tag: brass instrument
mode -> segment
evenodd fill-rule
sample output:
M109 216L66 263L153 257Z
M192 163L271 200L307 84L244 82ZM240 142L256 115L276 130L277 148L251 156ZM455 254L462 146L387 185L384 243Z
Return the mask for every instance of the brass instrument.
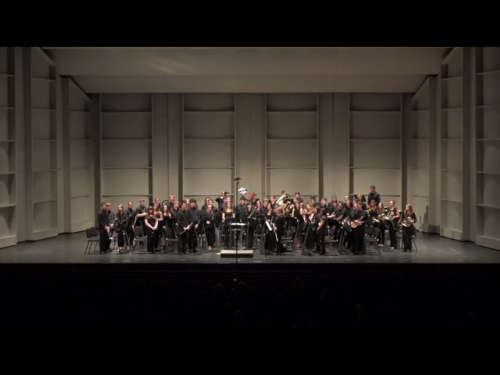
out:
M405 213L405 217L399 222L399 227L405 227L407 228L412 226L413 224L413 222L411 218Z
M285 200L289 199L289 195L286 191L282 191L282 194L275 202L276 205L281 206L285 203Z

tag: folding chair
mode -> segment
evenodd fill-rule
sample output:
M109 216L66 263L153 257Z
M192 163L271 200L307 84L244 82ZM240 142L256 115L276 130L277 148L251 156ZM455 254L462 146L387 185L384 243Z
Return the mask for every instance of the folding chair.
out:
M85 254L90 252L93 245L93 251L96 251L97 246L99 245L100 239L100 235L98 229L94 227L86 229L86 237L87 241L86 246L84 253Z
M365 235L365 253L366 255L368 250L376 250L380 256L381 254L382 256L381 250L378 246L378 242L379 228L371 226L370 226L367 231Z
M282 236L281 241L282 244L287 248L291 248L292 252L295 254L296 250L295 243L297 232L297 221L290 217L286 217L285 220L285 230L286 236Z
M147 250L147 238L144 234L143 230L141 226L138 226L134 228L134 233L136 246L139 245L145 249ZM132 253L135 251L135 247L132 248Z

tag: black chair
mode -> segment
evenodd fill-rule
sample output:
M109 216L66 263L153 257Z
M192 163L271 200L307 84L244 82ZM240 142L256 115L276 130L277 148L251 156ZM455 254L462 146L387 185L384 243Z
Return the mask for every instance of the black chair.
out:
M141 226L136 226L134 229L134 233L136 246L138 245L142 247L147 250L147 238L144 234L143 230ZM133 253L135 249L135 245L132 249L132 253Z
M98 229L94 227L86 229L86 237L87 241L86 246L84 253L85 254L90 252L92 248L95 253L100 241L100 235Z
M376 250L380 256L381 254L382 256L381 250L378 245L378 242L379 228L370 225L367 230L367 232L365 235L365 253L366 255L368 250Z

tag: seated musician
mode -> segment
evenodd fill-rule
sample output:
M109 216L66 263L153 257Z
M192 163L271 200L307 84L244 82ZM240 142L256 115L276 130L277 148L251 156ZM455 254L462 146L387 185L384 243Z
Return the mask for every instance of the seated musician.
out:
M227 200L225 205L225 209L222 213L222 223L223 227L224 241L226 249L230 248L229 247L230 235L230 219L234 218L236 214L231 201Z

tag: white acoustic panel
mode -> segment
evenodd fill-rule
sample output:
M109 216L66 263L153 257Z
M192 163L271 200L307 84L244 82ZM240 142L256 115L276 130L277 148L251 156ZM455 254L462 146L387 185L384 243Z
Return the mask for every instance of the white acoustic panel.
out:
M412 178L410 180L411 184L410 189L413 195L417 195L423 197L429 197L429 178L430 178L428 169L413 169L411 174Z
M184 176L183 191L186 196L204 196L218 194L222 191L230 191L232 192L234 184L233 177L233 171L229 169L188 169L184 171Z
M317 132L318 124L317 113L313 112L302 112L304 113L296 112L267 112L267 139L316 139L318 131Z
M500 175L479 174L477 177L477 200L478 204L483 205L498 207L500 210Z
M103 112L150 112L152 108L152 94L103 94L102 97L101 108Z
M57 139L56 130L56 111L36 111L36 110L32 112L32 133L33 139Z
M184 145L184 168L231 168L234 164L234 141L230 140L185 140Z
M456 78L452 79L442 80L442 96L443 94L442 103L442 108L457 108L462 107L463 103L463 82L462 78Z
M317 94L270 94L266 96L266 106L267 111L277 112L298 111L317 111Z
M55 102L52 98L52 95L55 90L55 83L52 81L46 80L32 79L32 108L37 109L51 109L55 108Z
M0 142L0 173L15 172L15 144L12 142Z
M57 154L56 142L48 141L33 141L33 171L47 171L56 169L56 152Z
M268 170L268 194L273 194L278 195L283 190L292 195L297 191L300 191L302 195L312 196L313 195L317 195L319 190L318 183L318 173L317 169L295 169L291 168L289 169L276 169Z
M496 208L486 207L480 207L480 213L479 217L478 228L480 228L480 235L494 239L500 239L499 222L500 224L500 209Z
M8 81L9 83L8 77L4 76L0 76L0 108L4 107L9 107L9 99L8 101L9 94L8 96L9 90L9 86Z
M36 48L32 48L31 58L32 58L31 66L32 76L40 78L46 78L46 79L50 78L51 65L47 59L43 55L43 51L39 50Z
M142 113L138 112L130 113L116 113L102 113L101 117L102 121L102 128L101 133L103 139L150 139L152 135L152 113Z
M429 198L411 197L408 203L412 205L414 211L417 217L417 222L416 227L426 231L429 224Z
M488 74L490 75L479 76L478 79L478 104L481 105L500 105L500 74Z
M477 120L476 124L477 130L477 139L500 139L500 106L498 107L482 108L478 109Z
M500 141L496 140L491 141L486 141L478 142L477 147L477 152L478 170L487 172L492 173L500 173Z
M78 112L70 112L70 139L90 139L90 124L91 118L90 113Z
M410 157L412 167L429 168L429 144L428 140L412 140L409 151L410 153L409 157Z
M47 201L56 200L57 182L57 176L56 172L44 172L40 173L33 173L33 202L43 202Z
M457 109L447 110L442 111L441 134L442 139L457 139L462 138L463 130L463 112L461 108Z
M369 167L374 168L399 168L400 164L401 146L400 140L377 140L376 142L372 140L352 140L350 152L351 166L365 168Z
M399 139L401 136L401 128L402 116L400 112L382 112L378 113L372 112L351 112L351 121L350 125L351 131L351 138L356 139Z
M75 225L81 223L85 223L91 220L89 213L90 212L89 208L93 205L92 204L89 197L82 197L76 198L71 199L71 222Z
M91 190L94 187L89 185L89 171L85 170L73 170L70 175L70 179L71 197L79 197L83 196L90 195Z
M442 223L446 223L445 228L451 230L459 232L463 231L463 219L462 204L454 202L446 201L442 201L442 211L441 215L442 217Z
M89 142L81 141L71 141L70 154L70 168L85 168L89 166L89 160L91 156L91 148Z
M267 140L267 165L271 168L306 168L317 167L318 163L317 140Z
M150 156L151 142L147 140L135 141L130 140L110 141L102 140L102 164L103 168L149 168L151 164Z
M184 110L187 111L234 111L234 94L185 94L184 97Z
M401 108L401 94L370 93L361 93L357 94L350 94L350 105L351 111L399 111Z
M14 174L9 175L0 175L0 207L11 205L14 205L16 201L16 179Z
M0 207L0 241L3 239L15 234L15 218L14 214L15 208L13 207Z
M458 202L463 202L463 193L462 174L459 172L443 171L441 184L442 192L442 199L446 200L450 200Z
M150 193L150 170L138 169L114 169L103 171L102 178L104 195L145 195Z
M235 134L234 113L228 112L216 112L212 113L206 112L190 112L192 113L184 112L184 139L233 139Z
M462 171L463 165L463 144L461 140L449 140L445 141L442 141L442 163L443 169L447 169L453 171Z
M56 228L57 208L56 202L44 202L42 203L38 203L34 205L34 219L33 223L34 225L34 232L40 232L45 231L49 229Z
M374 169L355 169L352 171L353 175L353 191L350 193L359 194L364 194L366 198L370 191L370 186L375 185L378 192L382 195L400 195L400 170L396 169L386 169L388 170L372 168ZM346 195L349 192L345 192Z
M425 139L429 138L429 111L415 111L411 113L412 138L417 139Z

